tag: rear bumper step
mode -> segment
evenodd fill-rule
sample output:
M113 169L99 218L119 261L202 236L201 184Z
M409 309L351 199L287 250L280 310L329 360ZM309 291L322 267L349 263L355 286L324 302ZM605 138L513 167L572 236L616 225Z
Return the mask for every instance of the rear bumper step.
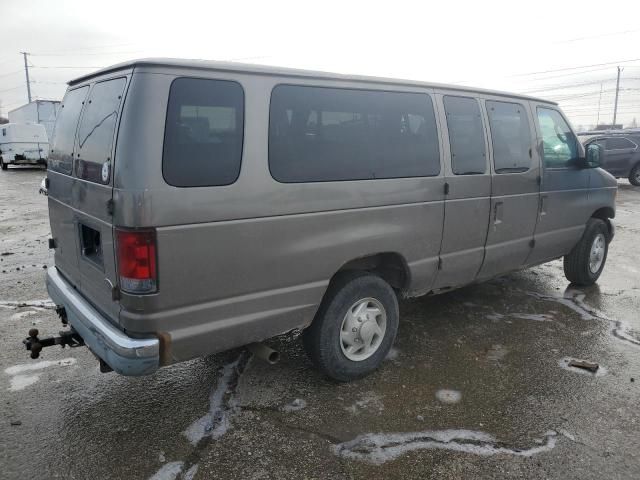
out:
M94 354L115 371L123 375L134 376L150 374L158 369L160 361L158 338L134 338L130 337L115 327L85 300L60 274L55 267L48 269L46 282L49 295L56 305L65 308L68 322Z

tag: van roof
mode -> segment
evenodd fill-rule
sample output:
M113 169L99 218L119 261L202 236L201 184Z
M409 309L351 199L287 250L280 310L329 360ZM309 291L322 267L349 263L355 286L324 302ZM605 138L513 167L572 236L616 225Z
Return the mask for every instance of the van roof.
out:
M120 63L71 80L68 84L72 86L102 75L120 70L142 67L159 67L182 68L201 70L235 72L251 74L292 77L361 82L378 84L415 86L473 92L537 101L557 105L556 102L525 95L458 85L434 83L428 82L371 76L353 75L280 67L273 66L208 60L175 59L169 58L144 58Z

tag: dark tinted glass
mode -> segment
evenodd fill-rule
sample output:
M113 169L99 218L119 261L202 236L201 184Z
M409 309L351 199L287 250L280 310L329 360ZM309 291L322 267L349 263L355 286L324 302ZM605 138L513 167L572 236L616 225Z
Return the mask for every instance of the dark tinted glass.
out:
M114 136L120 105L126 81L123 77L112 80L96 83L91 91L83 113L78 133L78 143L76 167L76 176L94 182L109 183L111 175L111 159Z
M269 166L274 179L283 182L307 182L355 180L439 175L440 169L438 140L432 101L427 94L356 90L282 85L273 89L271 100L269 134Z
M81 110L89 88L83 87L77 89L68 91L65 96L59 109L55 125L51 147L51 151L48 158L48 169L66 174L71 174L73 161L73 152L76 132Z
M545 167L556 168L563 168L569 166L571 162L578 157L578 141L566 122L559 112L553 109L541 108L537 108L537 115L543 143L543 157Z
M458 175L481 174L486 170L486 149L484 137L484 132L480 109L477 100L466 97L444 96L444 102L451 153L451 164L453 173Z
M635 144L625 138L621 137L611 137L606 139L606 149L608 150L623 149L627 149L634 148Z
M522 105L514 103L491 101L486 102L489 119L493 150L494 164L496 173L515 173L529 170L531 163L530 149L532 148L532 141L526 111Z
M165 180L172 185L182 187L213 186L227 185L235 182L239 175L242 155L244 98L242 87L236 82L186 78L179 78L172 83L166 122L163 161L163 172Z

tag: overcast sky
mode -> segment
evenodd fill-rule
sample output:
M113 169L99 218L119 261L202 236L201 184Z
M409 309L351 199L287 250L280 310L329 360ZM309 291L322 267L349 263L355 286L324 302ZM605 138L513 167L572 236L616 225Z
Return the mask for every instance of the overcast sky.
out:
M524 93L559 101L575 126L596 124L601 85L600 122L612 122L616 65L623 66L618 119L628 125L635 116L640 124L640 1L630 0L624 2L537 0L529 2L459 1L428 2L323 0L315 2L293 1L169 1L112 0L96 2L89 0L0 0L0 95L2 114L27 102L22 51L28 51L33 95L38 98L62 99L66 81L95 69L130 59L154 56L241 61L339 72L456 83Z

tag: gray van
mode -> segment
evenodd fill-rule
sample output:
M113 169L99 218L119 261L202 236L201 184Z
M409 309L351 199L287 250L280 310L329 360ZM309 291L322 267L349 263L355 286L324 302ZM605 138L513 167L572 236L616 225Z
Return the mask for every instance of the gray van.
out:
M86 344L104 367L126 375L148 375L163 366L260 341L296 329L303 329L303 343L312 361L328 376L341 382L358 378L374 370L390 350L398 329L398 298L435 294L562 257L567 278L578 285L594 284L602 271L614 230L616 180L597 166L601 147L593 144L585 152L556 103L534 98L455 86L218 62L152 59L120 64L71 81L57 120L48 166L48 197L55 265L47 273L47 288L64 322L72 326L69 335L48 342ZM43 347L35 332L31 332L26 346Z

